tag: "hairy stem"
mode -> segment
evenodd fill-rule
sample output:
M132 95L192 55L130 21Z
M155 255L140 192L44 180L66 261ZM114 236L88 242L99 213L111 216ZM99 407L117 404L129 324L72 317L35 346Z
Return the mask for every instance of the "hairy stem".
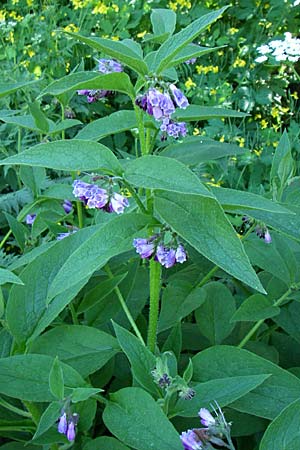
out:
M149 315L148 334L147 345L150 351L155 352L156 341L157 327L159 311L159 301L161 285L161 265L157 262L151 258L150 263L150 308Z

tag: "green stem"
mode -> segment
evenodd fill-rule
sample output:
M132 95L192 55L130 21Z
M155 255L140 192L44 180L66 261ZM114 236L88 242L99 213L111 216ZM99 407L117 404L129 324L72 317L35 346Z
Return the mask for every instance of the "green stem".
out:
M65 109L63 103L61 103L61 120L63 121L65 117ZM62 130L62 134L61 136L63 141L65 138L65 130Z
M83 215L82 202L80 201L76 201L76 205L78 221L78 226L80 229L83 228L84 224ZM76 174L75 172L71 172L71 174L73 181L76 179Z
M254 334L260 327L264 322L265 319L262 319L257 322L256 323L242 340L238 346L239 348L243 348L246 344L251 338ZM289 296L292 291L292 289L290 288L272 305L274 306L278 306Z
M12 232L11 228L6 234L2 240L0 244L0 250L3 247L9 237L12 233Z
M148 154L151 152L151 132L150 128L147 128L146 130L146 134L145 153Z
M140 144L141 148L141 152L142 156L147 154L147 152L145 136L144 128L142 111L140 110L138 106L134 104L134 108L136 115L138 125L139 135Z
M196 286L201 287L205 284L206 284L206 282L210 280L215 273L219 268L218 266L214 266L204 277L199 283L199 284Z
M136 192L131 186L131 185L124 180L123 181L124 186L128 189L128 190L132 196L135 200L141 211L142 212L146 214L147 212L147 210L141 200L139 196Z
M30 418L32 417L30 413L21 409L20 409L17 407L12 405L4 400L5 399L0 398L0 405L6 409L7 409L19 415L25 417Z
M149 317L148 334L147 345L150 351L154 353L156 344L157 325L158 321L159 307L159 303L161 284L161 265L157 262L151 258L150 263L150 306Z
M125 314L135 333L137 337L144 346L146 344L145 343L141 334L133 318L129 309L128 308L124 298L118 286L117 285L114 289L115 292L122 307ZM114 276L108 264L104 267L106 272L111 280Z
M95 398L99 403L107 405L108 404L108 400L106 398L99 394L95 394L94 396L93 394L93 398Z

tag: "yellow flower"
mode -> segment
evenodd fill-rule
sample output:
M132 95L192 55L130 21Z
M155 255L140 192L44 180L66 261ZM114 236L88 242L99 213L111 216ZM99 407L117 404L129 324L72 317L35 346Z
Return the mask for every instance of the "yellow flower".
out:
M6 13L8 13L4 10L0 10L0 21L4 21L5 19Z
M299 98L298 93L299 92L295 91L291 94L289 95L296 100L300 99Z
M268 121L264 119L262 119L260 123L261 124L261 128L264 129L266 129L268 125Z
M239 29L232 27L228 29L228 31L230 35L232 35L236 34L239 30Z
M177 10L177 3L175 2L171 2L171 0L168 4L169 8L174 11L176 12Z
M210 90L210 95L216 95L217 94L217 90L214 88Z
M119 41L120 38L117 36L113 36L110 38L114 41Z
M64 30L68 32L75 32L75 33L79 31L79 26L78 28L75 24L71 23L69 24L68 25L64 27Z
M36 66L33 71L33 72L35 76L35 78L40 78L42 73L41 68L40 66Z
M246 65L246 61L238 57L237 57L233 64L233 66L234 68L239 67L245 67Z
M15 5L19 3L19 0L12 0L12 5Z
M68 73L70 69L70 62L67 62L65 66L66 73Z
M29 57L31 58L36 54L34 50L32 48L28 48L27 51Z
M272 143L272 144L275 149L278 145L278 141L276 141Z
M186 88L189 89L193 87L196 87L196 82L195 84L189 76L185 83Z
M22 67L28 68L29 64L30 64L29 61L30 60L25 60L27 61L21 61L20 64Z
M111 8L112 6L112 8L115 12L119 12L119 6L115 4L112 4Z
M260 113L257 113L254 117L255 120L260 119L262 118L260 117L262 117Z
M28 7L32 7L33 5L33 0L26 0L27 5Z
M139 38L143 38L147 32L145 29L144 31L137 34L138 39Z
M200 134L200 132L198 128L194 128L193 133L194 137L195 136Z
M260 156L262 153L262 149L253 149L253 153L254 152L256 156Z
M225 141L225 137L226 136L222 135L219 140L220 142L224 142Z
M272 117L274 118L278 118L279 116L279 111L277 107L272 107L271 112Z
M10 17L18 22L22 21L24 17L20 15L19 15L14 11L13 11L9 13L9 17Z
M92 14L101 14L105 15L107 14L109 9L104 3L100 2L94 7L93 11L92 9Z

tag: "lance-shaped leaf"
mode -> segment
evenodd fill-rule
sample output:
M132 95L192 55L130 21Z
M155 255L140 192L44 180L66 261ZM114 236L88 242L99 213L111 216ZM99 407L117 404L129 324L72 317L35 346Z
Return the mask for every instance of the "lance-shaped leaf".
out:
M136 116L134 111L123 110L115 112L105 117L95 120L87 125L76 135L76 139L96 140L100 140L106 136L118 133L135 128L137 127Z
M229 222L218 202L213 198L190 195L169 192L155 191L155 208L160 217L201 254L230 274L255 289L265 294L265 292L254 270L251 265L240 240L237 236L235 231Z
M174 113L172 117L179 121L183 120L188 122L191 121L207 120L213 118L234 117L239 118L243 118L248 116L248 114L241 112L224 108L214 107L208 107L196 105L191 105L184 109L177 109L175 113Z
M23 283L21 279L16 275L12 272L6 269L0 268L0 285L7 283L10 283L23 285Z
M133 50L132 45L130 48L125 42L125 44L121 41L114 41L107 39L96 37L89 38L78 34L69 32L68 34L77 40L86 44L91 47L112 57L116 59L129 67L139 74L143 75L147 74L148 70L147 66L144 61L141 57L140 54Z
M213 48L200 46L195 44L188 44L187 46L183 48L167 66L167 68L172 67L173 67L179 64L187 61L194 58L197 58L205 54L218 50L223 47L217 47Z
M117 159L110 149L99 143L74 139L72 140L65 140L39 144L11 157L6 158L0 162L1 165L21 165L43 167L59 170L69 171L84 171L99 170L103 169L113 173L122 173L122 168Z
M67 92L85 89L95 90L99 89L105 90L122 92L128 95L132 98L134 97L134 89L132 84L128 75L124 73L113 73L101 75L97 72L88 72L84 71L71 74L53 82L43 90L40 96L48 94L56 96L67 93Z
M49 375L49 385L51 393L58 399L61 400L65 399L64 398L64 383L63 370L57 356L56 357L53 362Z
M21 89L36 83L40 80L31 80L33 81L26 82L10 83L6 83L0 84L0 98L13 93Z
M172 36L163 43L157 52L155 60L154 69L155 73L161 73L169 64L175 57L185 46L193 41L200 33L212 23L219 18L222 13L228 8L226 6L216 11L211 12L203 16L196 20L176 34Z

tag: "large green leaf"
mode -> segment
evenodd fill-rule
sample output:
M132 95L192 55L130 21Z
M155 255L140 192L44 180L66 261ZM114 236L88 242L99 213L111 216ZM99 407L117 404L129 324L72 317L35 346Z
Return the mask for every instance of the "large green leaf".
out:
M134 111L126 110L122 110L113 113L105 117L95 120L86 126L76 135L76 139L95 140L100 140L106 136L122 132L123 131L129 130L137 127L136 116Z
M126 446L116 439L112 437L104 436L102 436L95 439L89 441L84 445L83 450L129 450L129 447Z
M194 137L189 137L183 140L183 142L172 144L166 147L159 155L176 159L187 165L196 165L202 162L209 161L232 155L241 155L249 150L242 148L235 144L224 143L210 139L206 137L192 136Z
M132 84L128 75L124 73L113 73L104 75L100 75L99 72L88 72L84 71L71 74L53 82L43 90L40 96L48 94L58 96L73 91L85 89L95 90L99 89L105 90L122 92L128 95L132 98L134 98L134 89Z
M178 400L174 409L170 414L186 417L197 417L200 409L204 407L210 409L210 405L217 401L220 406L223 407L242 397L263 383L269 376L262 374L261 375L241 376L222 378L200 383L192 386L195 392L195 396L191 400L187 401L183 399Z
M103 169L112 172L120 173L122 170L118 160L110 150L102 144L90 141L86 141L73 139L74 140L65 140L39 144L11 157L1 160L0 165L22 165L44 167L58 170L71 171L86 171L99 170Z
M300 447L300 432L299 427L300 405L300 400L298 399L283 410L268 427L260 444L259 450L275 450L279 449L288 450L298 450Z
M188 60L195 58L197 58L203 55L219 49L223 47L219 47L213 48L200 46L195 44L189 44L183 48L167 66L167 68L176 66L177 65Z
M112 257L124 252L132 249L132 243L138 232L149 224L150 219L146 216L134 213L119 215L102 226L88 239L79 246L65 261L54 278L49 289L48 296L48 300L50 300L67 289L84 279L91 276L95 270L103 266ZM74 268L76 268L76 277L74 277Z
M1 83L0 86L0 98L13 93L28 86L32 85L38 82L40 80L30 80L32 81L13 83Z
M201 17L193 22L185 28L179 32L172 36L163 43L157 52L153 69L157 74L161 73L163 70L169 66L170 61L172 61L175 57L186 45L190 43L206 28L212 23L219 18L222 13L228 8L226 6L218 10L207 14Z
M114 41L107 39L96 37L89 38L89 37L82 36L76 33L67 33L71 36L79 41L84 43L95 49L108 55L116 59L129 67L139 74L143 75L147 74L148 70L147 66L141 56L138 52L134 51L132 46L129 47L126 42L124 43L121 41ZM111 76L112 74L107 75Z
M240 241L219 204L214 198L180 194L168 192L155 191L155 208L161 218L167 223L181 236L198 251L211 261L236 278L242 281L260 292L265 292L256 274L251 265Z
M139 388L124 388L111 395L111 400L105 408L103 415L104 422L110 432L127 445L138 450L149 450L149 447L162 450L182 450L182 445L178 433L164 414L161 408L148 393Z
M242 321L248 321L253 322L276 316L280 313L280 308L273 305L273 301L267 297L260 294L254 294L246 299L231 318L231 322Z
M12 272L6 269L2 268L0 268L0 285L7 283L20 284L22 285L23 283L21 279Z
M295 376L271 362L248 351L230 346L214 346L199 353L193 357L194 374L192 378L196 381L201 382L227 377L244 376L264 374L272 374L269 378L252 392L231 404L231 407L239 411L266 418L273 419L289 404L299 398L300 392L300 380Z
M18 399L37 402L50 402L56 399L49 390L49 375L53 362L53 357L42 355L26 354L28 355L17 355L1 359L0 370L0 393ZM85 387L86 384L81 376L72 368L62 362L62 366L66 389L66 395L70 395L71 388L80 387Z
M37 338L30 347L30 352L37 354L46 354L54 357L57 355L59 360L66 363L78 371L84 377L86 377L100 368L119 351L118 343L114 337L104 332L88 326L80 325L64 325L56 327Z
M212 197L212 195L200 181L198 177L182 163L173 159L160 156L147 155L129 162L126 166L124 176L127 181L134 186L155 189L162 189L167 191L188 193L208 197Z
M172 34L174 32L176 24L176 14L170 9L166 9L160 8L162 9L154 9L152 10L150 18L152 25L154 35L160 36L166 33Z
M247 114L237 111L224 108L216 107L210 107L195 105L191 105L184 109L177 109L172 117L176 118L177 120L190 121L194 121L205 120L214 118L233 117L242 118L247 117Z

